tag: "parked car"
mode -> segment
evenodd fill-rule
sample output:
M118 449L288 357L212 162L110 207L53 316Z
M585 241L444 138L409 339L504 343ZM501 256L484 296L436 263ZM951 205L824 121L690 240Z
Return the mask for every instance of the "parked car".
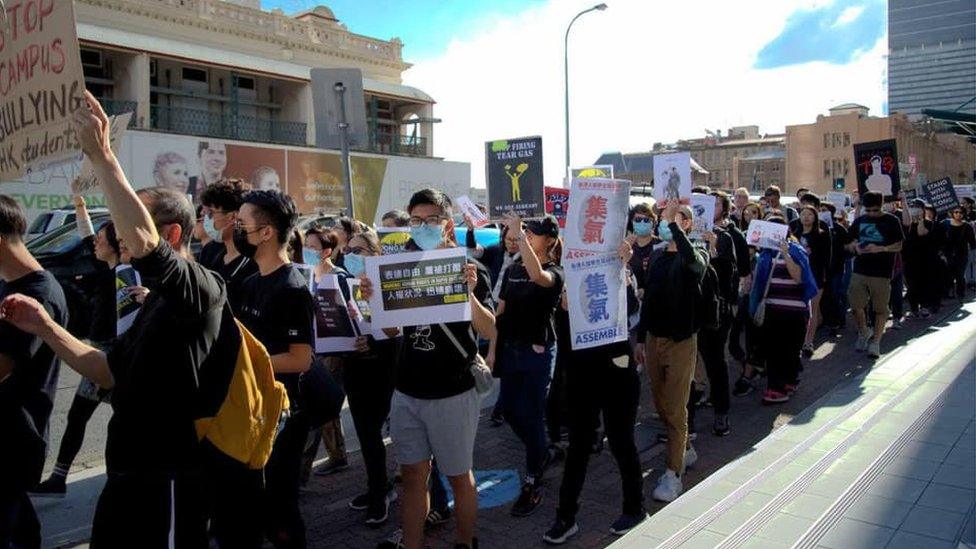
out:
M41 214L30 224L25 238L26 242L30 241L63 226L73 223L76 217L74 206L66 206L61 208L49 211ZM88 208L89 215L102 214L108 214L107 208L98 206Z

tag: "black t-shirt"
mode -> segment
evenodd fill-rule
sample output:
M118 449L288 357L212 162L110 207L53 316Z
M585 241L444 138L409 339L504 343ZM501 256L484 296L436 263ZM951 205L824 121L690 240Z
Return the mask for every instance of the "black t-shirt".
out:
M223 258L227 250L223 242L212 240L201 247L197 261L204 266L217 272L223 262Z
M132 262L150 293L129 330L123 334L108 353L108 363L115 381L111 403L114 413L109 423L106 445L106 463L109 472L155 473L184 471L198 466L199 446L194 421L197 417L203 364L218 337L228 330L238 333L236 326L221 321L226 299L224 283L215 273L178 255L167 242L161 242L154 252Z
M647 245L641 246L635 241L632 246L633 254L629 262L629 266L638 283L638 288L643 289L646 278L647 270L654 247L663 242L655 235Z
M462 394L474 387L474 380L470 373L470 363L445 334L440 324L404 327L402 354L397 364L396 379L396 388L405 395L421 399L443 399ZM444 323L470 356L478 350L476 335L470 322ZM478 280L473 296L487 308L491 309L490 279L486 268L479 262L468 260L478 267Z
M293 264L287 264L264 276L257 272L243 281L239 289L239 298L235 308L235 314L244 325L266 348L271 356L287 352L291 344L306 344L314 347L312 328L314 316L314 304L304 276ZM299 374L295 373L282 374L276 373L275 377L285 385L290 400L293 406L299 402L298 382Z
M881 246L888 246L903 241L904 237L900 220L892 214L886 212L877 217L863 215L857 218L851 226L849 232L849 240L858 242L858 247L862 248L870 244ZM872 277L891 278L893 271L895 256L894 252L883 252L879 253L866 253L857 255L854 261L854 273Z
M948 220L941 223L940 227L942 247L944 253L947 259L950 263L957 264L965 263L968 258L969 251L976 246L976 240L973 227L967 223L956 226L952 225Z
M532 282L524 263L513 264L505 273L499 297L506 302L506 310L496 320L500 341L519 344L548 346L555 343L556 336L553 324L553 314L560 301L564 280L563 268L553 262L542 264L542 270L551 274L554 280L553 287L546 288Z
M9 376L0 382L0 437L4 448L0 453L0 485L11 486L22 475L39 476L44 460L43 453L28 455L32 446L29 441L46 443L49 418L53 407L59 372L59 363L55 354L40 338L17 329L10 323L0 320L0 354L12 360L13 368ZM62 287L48 271L35 271L8 282L0 281L0 301L11 294L21 294L37 300L58 325L67 326L68 311ZM30 482L40 480L33 477Z
M238 301L240 292L240 288L243 282L252 275L258 272L258 267L256 262L252 259L239 255L230 262L225 262L224 257L226 250L217 259L217 263L215 267L208 267L218 273L225 282L227 289L228 299L232 306L236 308Z
M802 225L791 225L791 232L799 241L800 245L807 250L811 269L819 289L823 289L826 285L831 264L832 247L830 230L820 227L815 231L804 233Z

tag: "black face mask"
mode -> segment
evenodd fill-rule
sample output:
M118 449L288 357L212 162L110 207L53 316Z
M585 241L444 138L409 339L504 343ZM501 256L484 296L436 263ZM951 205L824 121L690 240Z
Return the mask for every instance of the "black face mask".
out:
M257 249L257 245L252 244L247 241L248 233L242 229L234 229L233 234L233 243L238 252L243 256L247 258L252 259L256 253Z

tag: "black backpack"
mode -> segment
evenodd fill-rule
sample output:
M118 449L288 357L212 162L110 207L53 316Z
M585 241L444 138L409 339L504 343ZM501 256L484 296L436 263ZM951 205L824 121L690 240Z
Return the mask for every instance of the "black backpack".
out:
M720 310L722 301L720 280L715 270L708 261L706 256L706 266L703 278L699 284L695 305L695 325L696 331L703 329L715 330L720 326L721 318Z

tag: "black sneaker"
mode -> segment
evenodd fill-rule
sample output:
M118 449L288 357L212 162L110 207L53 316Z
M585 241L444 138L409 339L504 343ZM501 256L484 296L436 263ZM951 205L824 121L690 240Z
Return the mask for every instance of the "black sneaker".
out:
M28 491L28 495L35 497L55 498L60 499L65 497L66 491L66 487L65 478L52 476L40 483L33 489Z
M353 510L360 511L368 509L369 505L369 493L367 492L354 497L349 504L349 508Z
M548 447L543 466L543 471L547 470L550 467L564 460L566 456L566 451L558 445L551 445Z
M730 429L729 422L727 414L716 414L713 425L713 434L717 436L726 436L730 434Z
M733 390L733 395L739 397L745 396L751 393L754 389L752 383L752 379L744 376L740 376L740 377L735 383Z
M322 477L330 475L344 470L348 468L348 461L344 459L342 460L335 460L329 459L325 465L314 472L315 476Z
M511 509L510 514L516 517L523 517L528 516L534 512L538 507L542 500L542 489L537 482L528 481L523 483L520 495Z
M428 514L425 520L425 530L435 528L448 522L452 513L448 507L440 510L436 509L431 509Z
M390 501L388 497L382 497L370 502L369 506L366 513L365 523L367 526L376 527L381 525L387 521L389 513L389 505Z
M625 514L620 516L611 526L610 530L612 534L622 536L641 523L647 518L647 513L642 511L639 515L629 515Z
M571 537L577 534L579 529L577 522L570 522L557 518L552 526L543 536L543 541L551 545L560 545L565 543Z

